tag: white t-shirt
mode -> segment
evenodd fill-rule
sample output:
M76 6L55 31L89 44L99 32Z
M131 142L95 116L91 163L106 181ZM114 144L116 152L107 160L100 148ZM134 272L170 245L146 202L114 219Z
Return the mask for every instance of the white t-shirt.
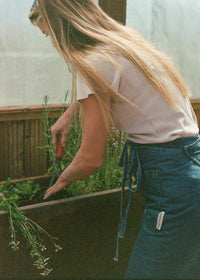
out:
M112 88L118 92L132 103L136 105L134 106L124 101L117 101L111 100L111 114L116 128L127 134L127 138L133 142L145 144L146 143L161 143L175 140L176 138L183 137L194 136L198 134L199 132L196 116L191 106L189 98L185 100L177 88L173 84L162 77L160 77L176 95L178 102L178 108L174 109L167 104L136 66L126 59L122 57L119 57L119 61L122 66L124 75L112 64L100 58L97 60L105 76L108 80ZM77 100L86 99L88 95L94 93L86 84L80 74L77 75Z

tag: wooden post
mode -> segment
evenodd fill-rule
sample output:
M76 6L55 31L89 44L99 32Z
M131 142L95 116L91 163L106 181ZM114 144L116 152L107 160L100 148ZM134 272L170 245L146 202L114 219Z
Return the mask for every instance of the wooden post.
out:
M127 0L99 0L99 4L104 11L110 16L116 20L124 24L125 26L126 22L126 8Z

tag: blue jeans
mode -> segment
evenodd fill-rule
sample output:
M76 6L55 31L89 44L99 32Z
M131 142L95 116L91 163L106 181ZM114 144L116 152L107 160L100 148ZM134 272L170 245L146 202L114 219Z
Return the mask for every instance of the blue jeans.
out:
M138 144L129 142L131 155L127 177L130 178L133 174L136 178L138 190L145 199L145 209L141 225L141 229L137 239L131 256L126 275L127 279L200 279L200 137L196 136L177 139L171 142L158 144ZM127 178L130 187L130 179Z

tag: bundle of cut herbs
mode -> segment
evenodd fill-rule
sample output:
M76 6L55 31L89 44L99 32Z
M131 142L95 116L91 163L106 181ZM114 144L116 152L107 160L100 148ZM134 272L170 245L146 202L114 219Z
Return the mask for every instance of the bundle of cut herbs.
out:
M48 238L52 244L56 252L62 249L56 242L58 239L52 236L43 228L24 214L26 213L22 211L17 207L19 207L18 202L23 199L32 199L35 194L39 191L39 185L35 184L31 181L26 182L22 183L13 184L10 178L9 180L8 178L7 183L0 185L0 211L5 211L8 215L9 222L10 240L9 244L13 251L17 251L20 247L20 243L17 235L20 234L26 241L27 246L30 250L30 255L33 260L33 265L37 267L41 271L40 275L47 276L52 270L52 268L48 267L48 261L49 259L46 254L46 248L45 244L44 237Z

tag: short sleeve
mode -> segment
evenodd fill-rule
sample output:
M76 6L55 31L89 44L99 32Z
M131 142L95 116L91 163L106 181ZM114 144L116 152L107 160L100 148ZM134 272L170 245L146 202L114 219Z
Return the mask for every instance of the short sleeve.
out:
M120 71L117 69L118 68L109 62L102 59L100 60L98 60L99 67L100 67L102 72L104 76L108 81L109 85L115 90L118 91L120 78ZM85 80L79 72L77 74L76 86L77 90L77 100L80 100L88 98L89 95L94 93L93 92L92 89L90 89Z
M93 93L91 89L89 88L84 80L84 79L80 74L79 72L77 75L76 85L77 89L77 100L80 100L88 98L89 95Z

